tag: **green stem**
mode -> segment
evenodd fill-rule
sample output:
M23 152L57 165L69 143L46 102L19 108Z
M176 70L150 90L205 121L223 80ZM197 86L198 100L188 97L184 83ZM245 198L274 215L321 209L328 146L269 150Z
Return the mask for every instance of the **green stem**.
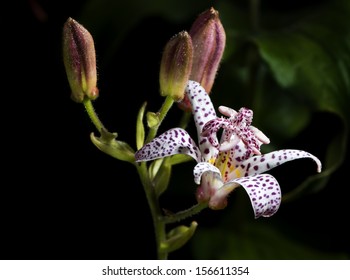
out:
M166 224L178 222L194 215L197 214L204 209L208 207L209 206L205 203L198 203L190 208L182 211L180 211L172 215L163 217L163 222Z
M166 224L176 222L191 216L199 212L208 205L198 204L184 211L179 212L172 216L163 216L159 203L158 197L150 179L149 174L146 163L142 162L141 164L137 165L137 167L150 209L153 221L155 233L155 237L157 246L157 255L159 260L164 260L168 258L168 252L162 249L162 244L164 244L166 240ZM149 142L155 137L160 126L162 122L172 106L175 101L169 96L167 96L158 114L158 123L153 127L151 127L147 136L145 143ZM185 112L182 118L180 123L181 127L186 127L190 119L191 113Z
M165 223L162 219L162 215L158 200L150 179L146 163L142 162L141 164L137 165L137 167L140 177L141 181L143 185L146 196L150 209L153 221L155 233L156 242L157 246L157 255L159 260L164 260L168 258L168 253L161 250L161 245L166 239L166 232Z
M151 128L150 129L145 143L147 143L149 142L156 136L158 129L160 126L166 115L172 106L174 102L174 101L171 96L167 96L158 114L159 121L157 125Z
M83 101L84 106L92 122L95 126L97 130L101 133L101 132L103 128L106 132L107 131L97 115L92 104L91 100L87 98L86 97Z

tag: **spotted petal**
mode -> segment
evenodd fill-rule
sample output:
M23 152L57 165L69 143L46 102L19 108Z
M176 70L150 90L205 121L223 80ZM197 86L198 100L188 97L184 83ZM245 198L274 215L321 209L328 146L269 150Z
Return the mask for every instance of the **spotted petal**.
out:
M226 198L231 191L237 187L237 184L241 185L246 191L249 197L255 214L255 218L264 217L269 217L276 213L281 203L281 192L280 187L276 179L272 176L268 174L263 174L261 175L251 176L239 178L230 181L220 188L211 199L209 203L209 207L212 203L214 205L226 199Z
M229 175L229 179L233 179L237 177L248 176L253 176L257 174L260 174L282 164L286 162L291 161L296 159L307 158L311 158L316 162L317 166L317 172L321 172L322 165L319 159L313 155L307 152L300 150L284 149L286 150L281 150L268 153L263 155L255 156L251 157L243 162L241 162L239 166L236 163L237 168Z
M216 113L210 98L203 87L197 82L190 80L186 87L186 93L191 103L192 108L192 112L194 116L194 119L198 132L201 133L203 126L209 121L216 118Z
M202 161L201 160L201 154L197 146L194 141L190 136L184 129L180 128L175 128L167 131L162 134L145 145L139 150L135 154L135 158L137 162L143 161L147 161L165 157L177 154L185 154L190 156L198 162Z
M200 150L205 161L208 161L217 156L218 149L210 144L207 138L202 136L201 133L204 125L209 121L216 118L216 113L210 98L202 86L197 82L193 81L189 81L186 87L186 93L191 104L192 112L196 126L199 145Z

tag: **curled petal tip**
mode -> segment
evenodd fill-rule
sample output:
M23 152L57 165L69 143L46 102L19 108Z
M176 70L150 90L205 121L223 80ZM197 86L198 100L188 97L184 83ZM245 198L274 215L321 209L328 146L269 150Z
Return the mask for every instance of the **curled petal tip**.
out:
M320 173L321 173L322 169L322 165L321 161L317 158L316 157L317 161L316 159L317 168L317 172Z
M218 108L219 112L228 117L231 117L237 115L237 111L234 110L234 109L224 106L219 106Z
M241 185L246 191L251 201L252 206L254 211L255 218L264 217L269 217L275 214L278 210L280 206L281 202L281 190L279 185L276 179L272 176L268 174L259 174L261 175L244 177L232 180L231 183L235 182Z

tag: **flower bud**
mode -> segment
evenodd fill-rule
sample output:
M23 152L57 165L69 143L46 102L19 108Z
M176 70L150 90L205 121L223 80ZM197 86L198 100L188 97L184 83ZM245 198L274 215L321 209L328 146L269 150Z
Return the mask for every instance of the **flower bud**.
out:
M214 8L210 8L199 15L192 25L189 33L191 37L193 46L193 59L192 70L190 76L190 80L198 81L208 94L210 94L224 51L226 40L226 36L225 31L219 17L219 13ZM186 110L190 110L191 107L187 97L178 105Z
M163 54L160 67L160 74L159 78L161 95L164 96L171 96L175 101L179 101L183 99L186 85L189 79L190 74L192 66L193 52L192 41L189 35L186 31L182 31L171 38L166 45Z
M92 36L84 27L72 18L68 18L63 27L63 56L65 68L70 87L72 92L70 97L77 102L82 102L86 97L92 100L96 99L98 96L97 82L96 57L94 43Z

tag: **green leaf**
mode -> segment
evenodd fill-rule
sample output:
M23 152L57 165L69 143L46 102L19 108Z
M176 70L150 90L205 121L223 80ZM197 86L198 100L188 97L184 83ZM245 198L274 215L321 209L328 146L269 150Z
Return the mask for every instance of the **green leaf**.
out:
M293 89L296 94L316 109L334 112L341 115L348 113L347 105L350 99L350 26L347 19L350 15L350 2L343 0L337 0L335 1L329 1L328 5L323 6L313 13L296 23L288 29L266 32L259 36L254 40L258 47L260 54L269 67L279 85L285 88Z
M136 143L137 149L141 149L143 147L145 138L145 130L143 122L144 114L147 103L145 102L140 109L137 117L136 132Z
M166 158L163 158L154 160L150 165L149 170L149 175L155 190L157 197L159 197L167 188L168 187L171 176L172 167L170 163L170 157Z
M301 100L320 110L324 110L341 114L345 112L344 105L350 96L344 95L349 91L343 78L344 73L340 73L344 70L338 68L337 61L332 58L322 45L302 33L296 32L291 33L282 33L278 35L266 35L257 39L261 55L268 64L275 78L280 85L285 88L291 88L300 94Z

